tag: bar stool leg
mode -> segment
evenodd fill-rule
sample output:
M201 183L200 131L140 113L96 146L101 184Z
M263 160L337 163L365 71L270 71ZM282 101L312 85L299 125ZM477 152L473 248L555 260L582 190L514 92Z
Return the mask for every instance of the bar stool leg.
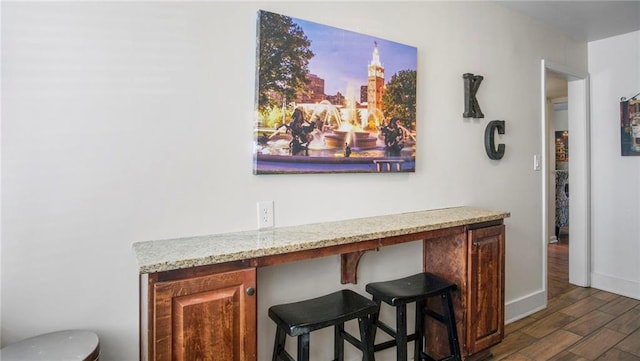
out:
M396 327L396 341L397 357L397 361L407 361L407 325L406 304L401 304L396 307L396 318L397 322Z
M344 332L344 323L340 323L335 325L334 330L334 361L344 361L344 340L343 336Z
M298 336L298 342L297 361L309 361L309 345L310 335L309 333L305 333Z
M454 313L454 309L452 300L451 295L449 291L442 294L442 303L444 315L443 314L448 331L449 335L449 344L451 355L453 356L453 360L461 361L461 354L458 339L457 328Z
M279 327L276 328L275 342L273 352L272 361L278 361L279 359L279 354L284 350L285 346L286 336L286 332L282 329Z
M360 330L360 334L361 344L363 356L363 361L374 361L374 341L372 336L375 331L375 327L373 324L373 316L370 317L366 316L358 319L359 326ZM341 358L340 361L344 361Z
M416 338L414 342L415 349L414 352L414 360L419 361L423 359L422 355L424 343L424 337L425 333L424 326L424 314L425 300L419 300L416 302L415 317L415 328Z
M377 305L377 312L373 314L371 318L372 322L372 330L371 335L373 344L375 344L375 339L378 327L377 328L377 323L378 323L381 305L381 300L374 297L373 300Z

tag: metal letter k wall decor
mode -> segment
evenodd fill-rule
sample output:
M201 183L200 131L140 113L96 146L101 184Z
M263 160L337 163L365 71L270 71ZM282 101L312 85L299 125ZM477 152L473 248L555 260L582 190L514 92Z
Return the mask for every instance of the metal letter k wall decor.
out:
M462 117L469 118L484 118L484 115L481 110L478 102L476 96L478 89L483 79L483 76L477 75L470 73L463 74L464 84L465 110Z

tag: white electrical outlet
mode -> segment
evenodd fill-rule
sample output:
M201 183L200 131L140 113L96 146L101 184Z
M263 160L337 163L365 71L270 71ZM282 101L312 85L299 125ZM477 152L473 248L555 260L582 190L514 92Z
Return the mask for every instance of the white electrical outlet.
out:
M262 202L258 202L257 206L258 210L258 228L260 229L265 228L269 228L274 226L274 201L264 201Z

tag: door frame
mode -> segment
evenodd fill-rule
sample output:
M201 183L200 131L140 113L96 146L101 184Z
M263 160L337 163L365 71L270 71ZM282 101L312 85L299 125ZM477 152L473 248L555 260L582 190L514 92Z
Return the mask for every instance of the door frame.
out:
M571 194L569 198L569 222L571 229L571 245L569 249L569 283L584 287L590 286L591 257L591 195L590 154L589 77L588 73L543 59L541 63L541 94L542 160L542 243L543 275L542 280L544 292L547 293L547 248L550 237L549 216L549 207L553 206L549 201L549 179L552 163L549 148L549 135L551 130L548 118L546 91L546 75L549 70L568 81L568 100L570 109L569 118L569 132L571 139L569 143L569 172L571 179ZM576 112L572 117L571 108Z

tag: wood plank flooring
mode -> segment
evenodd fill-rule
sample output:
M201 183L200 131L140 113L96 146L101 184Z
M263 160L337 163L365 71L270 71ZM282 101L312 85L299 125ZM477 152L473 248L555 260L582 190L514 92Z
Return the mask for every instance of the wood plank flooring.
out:
M568 235L561 233L559 243L548 245L548 308L506 326L504 340L491 349L493 356L490 360L520 361L544 361L582 361L586 360L609 361L640 361L640 300L630 298L595 289L578 287L568 283Z

